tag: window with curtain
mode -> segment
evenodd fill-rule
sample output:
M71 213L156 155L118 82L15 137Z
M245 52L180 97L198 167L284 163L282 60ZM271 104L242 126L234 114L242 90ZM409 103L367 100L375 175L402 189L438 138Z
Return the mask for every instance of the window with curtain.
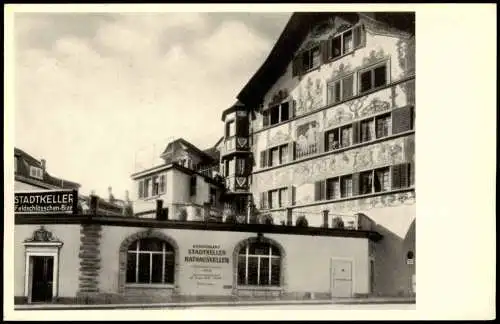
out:
M175 256L174 248L168 242L155 238L147 238L138 240L131 244L128 249L127 258L126 283L145 284L174 284Z
M238 285L265 286L280 286L281 268L281 254L278 248L269 243L259 242L247 243L240 249L238 256L238 269L237 273L238 279L237 281Z

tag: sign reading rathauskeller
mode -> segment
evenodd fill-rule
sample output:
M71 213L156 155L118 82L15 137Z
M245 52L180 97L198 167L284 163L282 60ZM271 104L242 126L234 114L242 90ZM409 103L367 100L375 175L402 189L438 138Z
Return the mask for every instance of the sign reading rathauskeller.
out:
M46 190L44 191L33 191L15 192L15 213L24 214L38 214L42 213L53 214L72 214L76 213L78 200L78 190Z

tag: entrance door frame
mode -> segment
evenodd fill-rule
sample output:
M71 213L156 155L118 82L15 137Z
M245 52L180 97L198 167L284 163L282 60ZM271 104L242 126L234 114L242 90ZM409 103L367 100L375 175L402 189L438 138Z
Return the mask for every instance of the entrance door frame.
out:
M351 297L355 296L355 291L354 291L356 279L355 276L355 267L356 267L354 258L350 257L331 257L330 260L330 294L331 298L335 298L333 297L334 281L335 281L333 273L333 266L335 261L347 261L351 262Z
M53 272L52 277L53 281L52 288L52 300L58 296L58 287L59 283L58 279L59 269L59 253L60 249L63 244L62 242L24 242L25 250L25 272L24 295L28 300L28 304L32 302L32 293L33 277L32 270L30 266L31 262L31 258L35 256L44 256L53 257Z

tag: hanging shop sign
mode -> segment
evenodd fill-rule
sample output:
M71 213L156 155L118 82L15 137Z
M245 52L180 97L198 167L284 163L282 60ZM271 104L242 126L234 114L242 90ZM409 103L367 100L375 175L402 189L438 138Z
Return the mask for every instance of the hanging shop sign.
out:
M78 190L45 190L43 191L27 191L15 192L14 210L16 214L76 214L78 203Z

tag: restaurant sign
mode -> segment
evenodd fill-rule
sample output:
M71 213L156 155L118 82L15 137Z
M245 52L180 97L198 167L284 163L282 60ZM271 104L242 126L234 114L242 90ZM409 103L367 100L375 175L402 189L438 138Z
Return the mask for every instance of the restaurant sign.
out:
M20 214L75 214L77 210L78 198L78 190L45 190L43 191L23 191L15 192L15 213Z

